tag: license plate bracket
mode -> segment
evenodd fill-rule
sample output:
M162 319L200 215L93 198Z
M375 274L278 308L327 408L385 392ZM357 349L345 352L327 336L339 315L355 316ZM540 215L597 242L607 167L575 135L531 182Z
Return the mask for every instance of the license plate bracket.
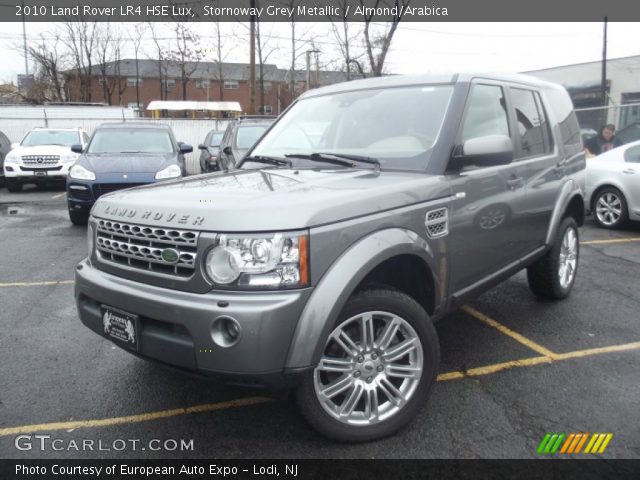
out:
M139 339L140 325L139 316L108 305L101 305L103 330L105 336L111 340L114 340L129 349L139 351Z
M47 176L47 171L35 171L35 176Z

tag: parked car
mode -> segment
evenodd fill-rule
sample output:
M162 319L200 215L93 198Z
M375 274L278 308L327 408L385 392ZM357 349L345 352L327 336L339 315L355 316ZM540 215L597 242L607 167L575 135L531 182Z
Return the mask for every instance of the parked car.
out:
M622 144L626 144L640 140L640 122L634 122L619 130L616 134L616 136Z
M622 227L629 220L640 220L640 141L636 141L608 151L602 154L588 159L586 173L587 177L586 204L587 209L592 212L595 223L602 228L616 229Z
M20 144L14 144L12 149L6 157L4 164L4 170L7 188L11 192L18 192L22 190L24 184L33 183L41 185L50 182L61 182L65 180L71 167L78 158L78 154L71 151L69 147L75 144L85 146L89 138L86 132L80 128L68 129L36 128L27 133Z
M219 147L220 151L219 161L221 170L227 170L235 168L240 161L245 156L247 152L272 124L274 119L261 117L263 118L243 118L230 122L226 129L222 140Z
M70 170L67 182L67 196L69 216L72 223L79 225L86 224L92 206L101 195L132 187L185 176L185 154L193 151L193 146L177 142L170 127L166 125L128 122L101 125L96 128L86 149L81 145L73 145L70 150L81 155Z
M219 169L218 161L220 150L220 144L224 135L224 131L211 130L207 134L203 143L197 147L201 150L200 159L200 166L201 172L205 172L218 171Z
M0 132L0 184L4 183L4 159L11 149L11 143L7 136L2 132Z
M438 374L439 342L433 323L483 291L525 268L530 288L537 297L559 300L570 295L579 263L579 227L584 221L584 153L571 100L563 87L531 77L515 75L432 74L423 76L390 76L343 83L307 91L276 122L233 171L132 190L98 199L89 222L89 257L75 269L75 296L80 319L88 328L134 354L192 372L237 383L293 389L298 406L309 423L326 436L344 441L367 441L391 434L409 423L423 407ZM496 204L508 206L512 214L473 214Z

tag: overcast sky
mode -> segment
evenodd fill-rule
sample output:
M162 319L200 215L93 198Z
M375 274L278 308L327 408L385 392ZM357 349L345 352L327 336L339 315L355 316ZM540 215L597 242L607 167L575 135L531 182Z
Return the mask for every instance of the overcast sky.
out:
M599 23L443 23L434 22L424 23L401 23L395 36L386 64L386 72L404 74L448 70L468 70L517 72L590 61L601 60L603 25ZM24 73L24 59L14 46L22 44L22 23L1 23L0 48L2 52L2 64L0 68L0 82L15 82L17 73ZM319 58L321 66L330 66L341 58L337 52L337 42L330 31L331 23L299 23L296 27L296 37L302 41L313 37L320 52ZM640 54L640 45L637 41L640 23L610 23L608 33L608 57L613 58ZM274 63L283 68L290 68L290 25L286 23L264 23L261 27L271 53L266 63ZM248 30L245 24L222 23L223 41L227 53L225 62L248 62ZM37 38L41 34L47 35L57 26L53 23L27 23L27 41ZM213 27L205 23L196 23L195 27L200 35L204 46L210 46L213 41ZM126 30L133 24L113 24L113 28L121 28L121 37L126 38ZM143 50L152 53L152 45L148 40L143 46ZM297 62L297 68L304 68L304 53ZM133 58L133 50L129 48L122 56ZM166 37L171 34L166 25Z

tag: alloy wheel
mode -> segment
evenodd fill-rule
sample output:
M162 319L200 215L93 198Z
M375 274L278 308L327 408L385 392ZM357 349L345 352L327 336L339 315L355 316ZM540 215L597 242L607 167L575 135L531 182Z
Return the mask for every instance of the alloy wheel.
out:
M560 249L560 254L558 272L559 281L562 288L566 288L571 285L574 278L577 266L578 246L578 238L575 229L570 227L565 230Z
M597 199L595 211L598 219L603 225L612 226L619 222L622 212L622 203L620 198L613 192L606 192Z

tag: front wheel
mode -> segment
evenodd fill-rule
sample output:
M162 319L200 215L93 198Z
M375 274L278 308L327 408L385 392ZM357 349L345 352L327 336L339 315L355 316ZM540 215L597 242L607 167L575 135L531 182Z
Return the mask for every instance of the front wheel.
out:
M436 377L439 359L439 345L435 329L425 310L411 297L396 290L375 288L355 294L348 301L336 325L326 340L320 361L314 370L307 373L296 391L297 404L308 422L321 433L334 440L356 442L373 440L390 435L407 425L424 405Z
M624 196L618 189L611 187L607 187L599 192L594 199L593 206L594 220L597 225L603 228L613 229L620 228L627 221L628 215L627 205Z
M527 277L530 289L539 298L558 300L567 297L571 291L574 284L578 266L579 256L579 237L577 224L573 217L567 217L561 223L553 246L546 255L527 268Z

